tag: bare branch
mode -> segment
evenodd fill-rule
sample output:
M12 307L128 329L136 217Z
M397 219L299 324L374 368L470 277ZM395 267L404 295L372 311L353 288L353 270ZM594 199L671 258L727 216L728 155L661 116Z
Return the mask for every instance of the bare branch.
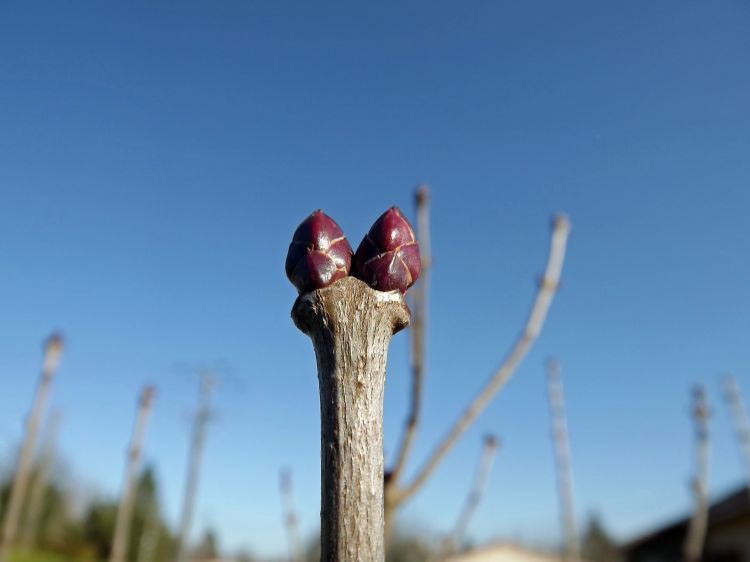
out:
M724 381L725 399L729 409L736 435L736 439L745 468L746 474L746 485L750 495L750 419L737 381L735 377L728 375Z
M116 519L112 549L109 558L110 562L124 562L128 556L128 550L130 527L135 498L135 482L141 455L142 446L152 406L155 389L151 386L145 386L141 393L133 432L127 454L125 476Z
M693 400L692 415L695 427L695 475L691 482L691 486L694 497L694 511L689 524L684 546L684 551L686 562L699 562L701 559L705 541L708 519L708 484L710 457L710 440L708 422L710 415L705 388L698 385L693 391Z
M551 358L546 362L548 382L548 398L552 428L552 434L557 474L561 516L565 539L565 559L570 562L580 562L580 549L574 508L572 470L571 465L569 440L560 365L556 359Z
M500 389L506 384L537 338L543 325L550 305L558 287L564 259L567 240L570 228L569 220L563 215L557 215L553 221L549 255L546 268L524 329L503 362L485 386L464 411L428 459L412 482L398 493L396 501L400 502L412 495L420 488L458 439L468 428L485 408Z
M298 529L298 522L293 500L291 473L288 469L280 471L280 489L282 504L284 524L285 524L289 546L289 556L290 562L302 562L301 550Z
M40 445L42 450L38 453L37 472L33 481L29 497L27 511L21 535L21 545L26 549L32 548L39 537L39 523L44 501L45 493L48 488L51 470L55 460L56 452L56 443L62 416L60 409L53 409L45 425L44 436Z
M477 508L486 487L486 483L498 448L498 441L494 435L487 435L484 440L482 451L470 492L467 498L464 506L458 518L453 532L448 542L448 546L449 552L460 548L464 541L465 533L469 523Z
M178 539L176 562L186 562L188 555L189 539L201 465L202 455L205 442L205 434L206 426L212 415L210 403L211 395L215 382L213 374L208 371L200 371L199 406L194 418L192 438L189 455L188 470L183 500Z
M411 288L411 310L412 314L411 333L412 384L411 389L410 408L395 463L389 475L389 480L385 488L397 485L409 454L416 432L421 411L422 392L425 364L425 331L427 312L428 274L431 263L429 226L429 188L425 185L420 185L415 192L417 237L420 249L421 267L420 277L415 286Z
M29 481L31 465L41 419L44 412L52 381L61 357L63 346L62 337L58 334L53 334L45 343L43 366L38 387L33 402L19 456L18 464L11 490L10 497L0 538L0 562L5 562L9 555L10 550L14 547L22 509Z

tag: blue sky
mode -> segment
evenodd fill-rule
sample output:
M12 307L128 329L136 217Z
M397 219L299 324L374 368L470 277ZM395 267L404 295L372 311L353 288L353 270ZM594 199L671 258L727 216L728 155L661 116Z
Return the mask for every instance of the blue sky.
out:
M36 380L42 340L53 327L64 330L69 342L52 400L65 412L60 441L69 470L87 487L109 495L117 492L138 389L147 380L160 387L145 456L158 467L169 518L177 518L196 383L174 366L225 360L235 372L217 391L195 527L216 526L227 546L245 545L261 554L282 554L285 546L277 484L279 467L292 468L303 531L312 536L319 521L318 399L313 348L288 317L296 292L284 277L283 262L294 227L319 206L338 221L354 246L380 213L395 203L411 213L412 187L422 181L432 186L433 267L424 419L410 467L411 474L498 363L520 328L546 257L549 216L564 209L574 223L562 288L539 343L513 379L402 515L403 524L434 532L449 530L463 499L484 432L497 432L505 442L470 534L478 540L506 536L551 543L559 534L542 360L554 353L564 366L579 513L599 512L617 537L627 538L687 509L691 435L687 415L689 386L703 380L714 403L712 493L719 494L740 483L742 472L718 389L720 373L735 372L748 397L750 390L749 208L750 204L750 3L736 2L556 2L266 3L52 3L4 5L0 19L0 367L0 452L12 454ZM405 414L408 383L406 335L398 335L391 346L386 397L385 452L393 454Z

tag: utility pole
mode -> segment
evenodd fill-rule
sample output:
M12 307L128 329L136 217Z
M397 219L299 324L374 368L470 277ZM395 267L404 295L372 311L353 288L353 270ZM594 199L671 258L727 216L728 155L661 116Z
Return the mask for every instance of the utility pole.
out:
M44 347L44 361L39 383L28 420L10 496L9 502L0 538L0 562L6 562L15 543L23 504L28 486L31 469L31 465L41 418L43 414L54 375L59 365L63 346L63 340L60 334L54 333L47 340Z
M736 438L745 467L746 475L746 486L750 495L750 418L741 394L736 378L732 376L728 376L725 380L725 399L729 408L736 435Z
M56 442L62 415L59 409L54 409L45 425L44 435L40 445L41 449L38 455L36 474L31 486L28 503L27 512L21 533L21 544L24 549L31 549L39 539L39 531L40 517L45 495L50 479L50 475L56 454Z
M556 359L551 358L546 362L548 385L548 398L552 427L552 433L558 484L558 490L565 541L565 560L569 562L580 562L580 548L575 515L572 472L570 454L570 448L560 364Z
M695 429L695 475L691 482L691 486L694 497L694 511L690 521L684 545L684 553L686 562L699 562L702 558L708 523L708 484L710 460L710 439L708 422L710 417L710 413L705 388L697 385L693 390L692 416Z
M179 532L176 562L186 562L189 548L189 538L200 471L201 460L205 439L205 431L207 423L211 417L212 413L210 406L210 400L215 381L213 376L210 372L201 370L199 374L200 378L199 397L199 406L194 418L192 437L189 455L188 467Z
M125 562L128 552L129 535L135 496L135 480L137 475L143 442L152 406L155 389L151 385L143 387L139 400L137 413L126 461L125 478L118 508L112 549L110 555L110 562Z

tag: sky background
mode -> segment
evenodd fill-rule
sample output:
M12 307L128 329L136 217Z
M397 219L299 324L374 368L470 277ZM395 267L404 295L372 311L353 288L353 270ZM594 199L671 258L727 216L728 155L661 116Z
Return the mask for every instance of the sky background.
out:
M0 10L0 448L3 466L9 467L36 382L43 340L52 329L64 330L68 344L51 401L64 412L60 444L69 472L87 493L117 494L139 387L151 381L159 388L144 457L156 465L169 520L177 521L198 381L179 367L225 361L233 370L216 391L194 531L214 525L226 547L244 546L261 555L282 555L286 548L278 490L278 470L291 468L303 534L312 538L319 521L319 408L313 348L288 317L296 292L283 273L287 245L297 224L317 207L334 217L355 246L377 216L394 203L413 215L413 186L424 181L432 188L433 253L424 416L407 474L413 472L499 363L523 323L547 254L549 216L566 211L573 224L562 286L538 344L507 386L402 513L399 526L433 533L449 531L467 492L484 432L496 432L504 442L469 535L478 541L507 536L551 545L560 536L542 361L553 353L564 365L578 514L599 513L615 536L624 541L687 510L691 465L690 386L703 381L713 404L714 453L710 489L715 498L742 483L742 469L720 394L720 374L732 371L750 398L750 225L750 4L746 1L529 2L252 3L248 2L6 3ZM409 384L407 334L398 334L391 344L385 408L385 457L392 460L405 416Z

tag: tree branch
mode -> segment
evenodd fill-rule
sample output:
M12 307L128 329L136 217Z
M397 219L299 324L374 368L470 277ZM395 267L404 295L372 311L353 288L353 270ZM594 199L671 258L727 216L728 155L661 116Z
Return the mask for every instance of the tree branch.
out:
M725 392L725 399L729 408L732 421L735 431L736 439L745 468L746 474L746 485L750 495L750 419L741 394L739 386L736 379L730 375L725 380L724 388Z
M485 386L464 411L409 485L398 492L395 502L400 503L412 495L420 488L458 439L468 428L485 408L500 389L506 384L537 338L543 325L550 305L558 287L564 259L566 245L570 227L568 219L561 214L553 219L549 256L546 268L524 329L504 361Z
M411 310L412 314L411 331L411 343L412 381L410 403L410 408L395 463L389 475L389 480L386 486L386 496L390 487L396 487L398 483L410 451L416 432L421 411L422 393L422 383L424 376L425 352L425 329L427 313L428 273L431 264L429 226L429 189L425 184L417 187L415 196L416 204L416 215L417 237L420 249L421 269L420 277L415 286L411 288Z
M479 504L485 489L487 480L498 448L498 441L492 434L485 437L479 463L477 468L472 486L463 508L460 514L451 537L448 542L448 548L450 552L456 549L460 549L464 541L465 533L469 523Z
M565 538L565 559L569 562L580 562L580 548L574 509L572 473L568 432L560 365L556 359L551 358L547 361L548 395L548 400L552 425L552 435L558 484L558 492L560 503L560 512Z
M703 553L708 520L708 482L710 458L710 441L708 423L710 414L706 396L705 388L698 386L693 391L693 402L692 415L695 426L695 468L696 472L691 484L695 502L694 511L689 524L684 546L684 551L686 562L700 562Z

